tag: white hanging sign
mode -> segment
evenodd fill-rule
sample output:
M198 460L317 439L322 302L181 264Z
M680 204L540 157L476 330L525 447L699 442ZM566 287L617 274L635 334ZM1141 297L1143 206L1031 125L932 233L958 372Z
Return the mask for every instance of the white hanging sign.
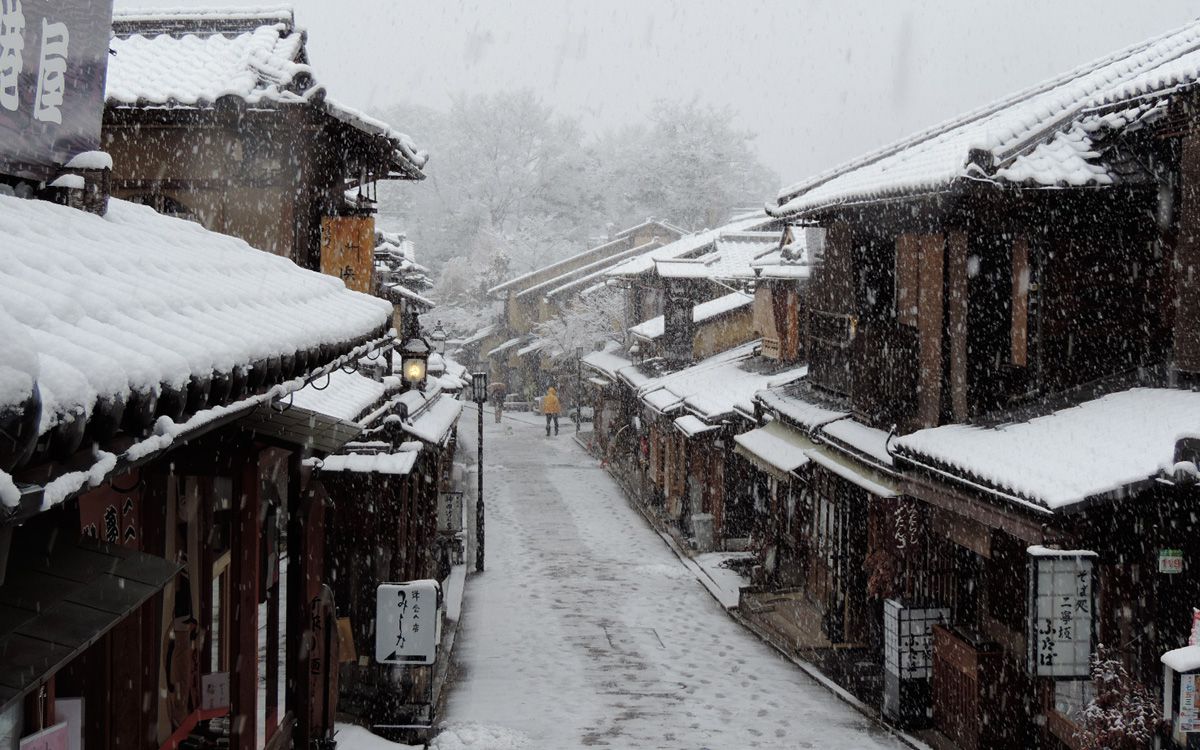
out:
M435 663L437 647L437 618L440 602L440 586L436 580L421 580L404 583L379 585L377 589L377 611L375 628L375 659L378 663L389 664L428 665Z
M1095 553L1081 550L1066 551L1036 546L1027 548L1030 558L1028 604L1028 655L1030 672L1037 676L1064 678L1085 678L1090 676L1090 662L1093 651L1095 597L1094 574Z

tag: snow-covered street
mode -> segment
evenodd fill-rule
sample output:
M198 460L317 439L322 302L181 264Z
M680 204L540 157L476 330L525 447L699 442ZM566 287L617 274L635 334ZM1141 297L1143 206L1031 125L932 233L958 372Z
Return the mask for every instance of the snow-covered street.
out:
M624 498L617 484L570 438L574 428L564 420L562 435L548 440L534 415L517 413L498 425L485 415L485 494L487 501L487 571L469 580L456 659L459 669L443 719L447 727L431 746L440 750L463 747L512 748L634 747L643 748L880 748L902 746L735 623ZM475 412L468 408L459 424L464 454L474 454Z

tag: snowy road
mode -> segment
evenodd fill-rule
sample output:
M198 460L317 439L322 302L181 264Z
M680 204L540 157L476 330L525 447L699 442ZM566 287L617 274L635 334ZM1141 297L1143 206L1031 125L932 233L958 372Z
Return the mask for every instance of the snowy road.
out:
M469 580L456 656L460 669L445 715L446 728L430 747L438 749L579 748L897 748L902 746L733 622L626 501L614 481L569 437L573 429L564 419L562 436L548 440L531 415L521 414L496 426L488 413L485 437L485 490L487 501L487 571ZM466 410L460 428L464 452L474 453L475 411Z

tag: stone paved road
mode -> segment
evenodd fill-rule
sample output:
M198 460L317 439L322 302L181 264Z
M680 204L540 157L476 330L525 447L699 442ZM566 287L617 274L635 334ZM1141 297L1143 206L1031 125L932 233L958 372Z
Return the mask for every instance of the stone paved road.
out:
M487 571L469 580L456 656L460 669L444 718L447 726L431 745L439 750L462 748L713 748L897 748L902 746L731 620L624 498L616 484L572 439L566 422L561 437L548 439L530 415L517 415L496 426L488 415L485 437L485 487L487 502ZM474 454L475 412L467 410L461 423L462 451Z

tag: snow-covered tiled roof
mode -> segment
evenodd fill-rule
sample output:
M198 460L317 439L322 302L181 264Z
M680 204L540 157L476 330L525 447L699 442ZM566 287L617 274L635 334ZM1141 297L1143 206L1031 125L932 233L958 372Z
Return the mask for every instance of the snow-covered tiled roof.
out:
M753 414L753 400L756 392L795 380L807 374L807 366L797 366L780 370L758 371L755 367L768 364L755 356L761 342L755 341L734 348L708 358L690 367L649 380L638 389L639 398L660 411L667 411L681 406L702 420L711 421L731 415L736 410Z
M1106 123L1087 114L1097 105L1127 100L1141 92L1194 82L1199 71L1200 21L1185 27L1128 48L902 140L836 168L783 189L769 212L779 216L792 216L834 206L944 190L959 179L999 179L1043 185L1107 184L1112 181L1093 148L1091 135Z
M329 375L328 380L322 379L324 386L310 383L304 388L293 393L291 397L292 405L339 419L349 421L353 421L383 397L385 390L384 384L355 372L351 373L338 369Z
M556 278L566 274L579 263L585 259L592 256L601 257L603 253L608 252L618 253L629 244L626 237L618 237L540 268L516 276L488 289L486 294L491 295L514 290L522 291L536 282L534 279L549 273ZM556 269L560 273L553 273Z
M606 351L594 351L585 355L581 361L583 365L590 367L606 375L615 381L620 371L633 365L632 361L614 352Z
M781 387L764 390L756 395L756 399L766 408L775 412L788 421L811 431L827 423L849 417L850 411L819 404L798 394L794 393L794 389Z
M707 230L684 236L675 241L631 258L609 270L607 275L615 277L628 277L653 272L657 261L692 257L702 252L723 233L751 231L765 231L779 221L760 212L747 216L738 217L728 224L713 230Z
M169 10L131 10L115 12L106 83L106 102L111 106L207 108L228 96L257 106L299 104L317 101L325 114L359 131L387 139L394 148L399 170L418 180L429 157L409 137L378 120L324 96L325 90L307 63L304 32L295 27L292 11L285 7L259 9Z
M403 430L424 442L437 445L446 441L464 407L462 402L447 395L441 395L434 399L430 399L429 405L406 422L401 425Z
M98 398L127 398L133 391L158 393L161 385L183 389L192 376L206 377L256 362L324 345L343 347L387 326L392 307L383 300L347 290L339 278L301 269L289 260L252 248L240 239L211 232L194 223L159 215L149 208L113 199L104 217L45 202L0 196L0 327L6 330L4 361L33 363L43 402L41 434L65 420L88 419ZM0 389L0 408L13 402L13 393ZM13 347L27 349L24 360L11 353Z
M648 251L661 245L657 239L652 241L606 257L551 278L522 290L515 296L519 298L531 295L540 294L548 299L572 290L590 286L605 279L607 271L614 265L625 259Z
M514 347L519 345L523 341L523 337L515 337L504 342L487 352L486 356L488 357L505 352Z
M747 307L753 303L753 296L740 292L733 292L721 297L698 304L693 307L693 323L703 323L722 315ZM665 317L661 315L629 328L630 332L636 337L646 340L653 340L662 336L665 330Z
M385 291L404 299L415 303L423 308L430 309L436 306L436 303L432 300L419 294L403 285L398 283L394 283L383 286Z
M1151 479L1172 465L1176 440L1200 425L1200 392L1154 388L1136 388L1106 396L1027 421L991 428L957 424L925 429L891 441L895 454L934 464L960 475L972 482L985 484L1031 506L1058 512L1094 497L1122 492L1125 488Z
M132 13L114 13L114 24L119 29L126 28L132 33L118 33L109 44L113 52L108 65L106 99L112 104L208 106L225 96L236 97L252 104L263 102L302 102L316 90L311 84L312 69L300 61L305 36L287 20L271 15L257 19L255 28L237 33L195 33L142 35L133 31L138 23L152 24L160 18L149 10ZM176 14L165 12L163 17L174 19ZM213 16L199 16L200 21Z

